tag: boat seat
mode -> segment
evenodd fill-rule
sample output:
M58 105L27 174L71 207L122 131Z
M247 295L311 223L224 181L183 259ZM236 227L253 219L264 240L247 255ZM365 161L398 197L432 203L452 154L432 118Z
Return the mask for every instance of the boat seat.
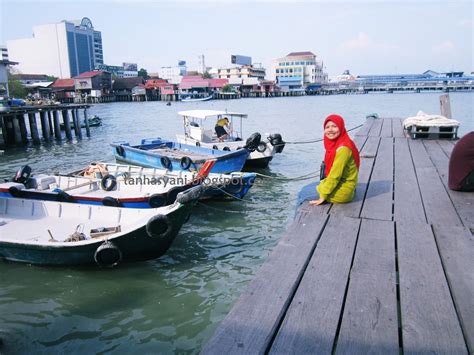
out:
M50 176L41 174L33 177L29 180L33 180L36 182L35 187L36 189L41 191L50 189L50 185L54 184L56 183L56 179L54 176Z
M211 130L204 130L202 133L202 142L212 142L213 138L213 131Z

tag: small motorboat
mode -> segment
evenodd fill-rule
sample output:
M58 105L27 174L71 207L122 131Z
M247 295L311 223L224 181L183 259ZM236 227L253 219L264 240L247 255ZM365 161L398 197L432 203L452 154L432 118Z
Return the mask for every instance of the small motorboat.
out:
M163 168L172 171L180 170L187 171L198 171L207 160L212 159L217 159L210 172L213 173L228 173L241 171L250 152L242 145L239 149L232 151L205 148L200 146L200 144L193 145L189 145L166 140L159 138L152 139L143 139L139 145L132 146L127 142L120 142L112 143L113 152L117 161L124 162L128 164L150 167Z
M262 135L259 133L255 133L248 137L244 144L242 135L243 119L247 119L247 114L235 112L220 111L212 110L190 110L178 112L178 115L182 117L183 121L184 134L176 134L177 142L185 144L196 145L198 144L202 147L210 148L218 150L225 150L234 151L245 145L250 150L250 154L246 162L246 166L249 166L262 168L267 167L269 163L277 153L281 153L284 149L285 143L279 133ZM217 121L223 119L227 119L228 123L228 135L223 139L219 139L214 131L214 126Z
M212 99L213 98L213 94L207 96L203 96L200 94L183 94L180 96L180 100L183 102L194 102L207 101Z
M205 178L201 168L200 172L180 171L170 171L163 168L149 168L138 166L100 162L96 162L91 164L88 168L66 174L73 177L82 176L90 174L91 168L95 175L99 169L99 177L111 175L117 178L119 184L119 180L128 186L135 185L153 185L160 184L172 186L168 193L175 194L176 188L190 181L202 180L203 190L201 195L201 199L219 199L236 197L241 200L254 184L257 174L250 172L233 172L229 174L223 174L209 173Z
M102 125L102 119L96 115L95 115L90 118L88 118L89 127L97 127ZM81 124L81 128L86 128L86 121L84 120ZM64 124L64 123L60 123L60 127L63 131L65 127ZM71 121L71 128L74 128L74 121Z
M164 176L148 176L146 181L139 181L128 173L115 171L113 175L107 168L105 164L95 163L75 174L61 175L49 175L43 174L32 176L30 167L26 165L18 171L12 181L0 184L0 196L7 197L86 204L131 208L153 208L160 207L174 203L178 194L202 183L210 171L216 160L209 160L203 166L198 173L189 175L182 179L171 179Z
M123 262L153 259L161 256L168 250L182 226L189 216L200 195L202 187L197 186L178 195L175 204L154 209L130 209L78 204L0 197L0 259L42 265L71 265L96 264L101 267L113 267Z

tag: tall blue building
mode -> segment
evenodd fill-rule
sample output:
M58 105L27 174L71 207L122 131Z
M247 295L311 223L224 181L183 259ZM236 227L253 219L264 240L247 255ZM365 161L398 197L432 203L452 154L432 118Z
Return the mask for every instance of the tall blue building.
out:
M60 23L35 26L33 29L33 38L15 40L7 41L8 50L11 58L19 63L18 68L21 72L31 74L44 74L53 75L62 78L68 78L73 77L85 72L93 70L96 66L104 63L101 32L95 30L90 19L85 16L83 19L74 21L61 21Z

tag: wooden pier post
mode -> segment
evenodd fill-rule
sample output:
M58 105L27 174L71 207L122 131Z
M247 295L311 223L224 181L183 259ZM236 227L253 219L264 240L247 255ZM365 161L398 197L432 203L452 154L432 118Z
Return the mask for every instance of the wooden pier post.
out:
M71 110L73 119L75 135L80 139L82 139L81 125L77 109L73 109Z
M86 133L87 137L90 137L90 130L88 118L87 113L87 108L84 108L84 118L86 129Z
M22 143L22 139L21 134L19 120L15 114L13 117L12 115L12 122L14 139L14 143L16 144L20 144Z
M56 139L60 141L62 140L62 136L60 126L59 112L56 109L53 113L54 129L54 134Z
M449 94L444 94L440 96L440 108L441 116L443 116L449 119L452 119L452 115L451 111L450 100Z
M22 142L25 144L28 143L28 135L25 120L24 114L18 114L17 117L19 124Z
M49 110L47 112L48 117L48 121L50 132L50 137L52 138L53 134L54 136L53 127L52 116L52 112L53 111Z
M4 116L3 120L6 134L4 136L5 143L6 145L13 144L14 142L14 135L12 117L10 116Z
M1 122L0 122L2 130L2 134L3 142L2 142L5 146L7 143L7 134L6 123L5 118L7 117L0 117Z
M48 119L46 111L40 111L40 117L42 132L43 138L47 141L51 140L50 139L50 131Z
M63 118L64 126L65 133L68 140L72 140L72 136L71 127L69 116L69 112L66 108L65 110L62 110L62 114Z
M36 116L34 112L30 113L28 113L28 115L30 127L31 136L33 141L33 144L40 144L40 140L38 130L36 119Z

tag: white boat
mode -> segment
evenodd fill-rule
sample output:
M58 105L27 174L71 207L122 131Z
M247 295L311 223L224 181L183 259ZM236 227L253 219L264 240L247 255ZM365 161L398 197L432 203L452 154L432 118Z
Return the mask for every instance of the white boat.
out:
M122 262L157 258L165 253L171 245L182 225L189 216L200 195L201 185L180 194L173 205L151 209L132 209L90 205L0 197L0 259L43 265L65 265L96 264L102 267L113 267Z
M211 110L191 110L178 112L183 121L184 134L176 134L177 142L181 143L214 149L232 151L245 147L251 151L245 165L257 167L266 167L273 158L276 153L281 153L285 145L281 135L277 133L273 134L265 134L255 133L248 137L244 143L243 138L243 119L248 117L248 114L234 112ZM217 136L214 127L217 120L228 117L229 122L228 135L222 142Z
M180 97L182 98L180 100L183 102L194 102L207 101L212 99L213 97L213 95L212 94L208 96L205 97L199 96L196 94L192 94L188 96L184 95Z

